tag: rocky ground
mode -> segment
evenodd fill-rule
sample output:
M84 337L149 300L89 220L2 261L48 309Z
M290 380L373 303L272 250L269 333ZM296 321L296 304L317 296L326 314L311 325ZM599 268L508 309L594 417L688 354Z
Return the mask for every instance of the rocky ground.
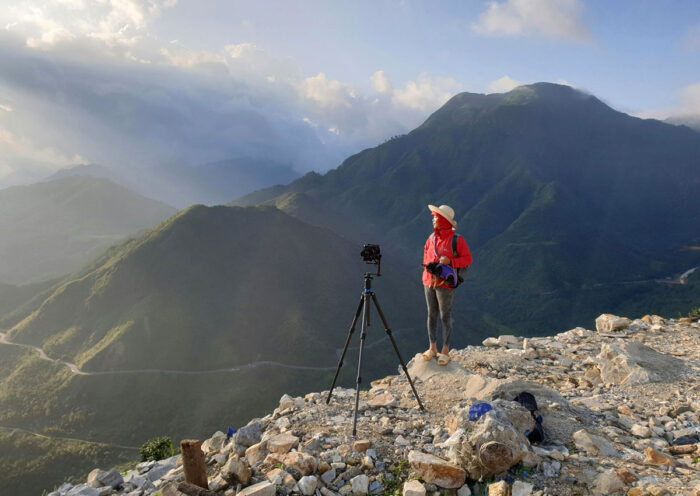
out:
M186 484L181 457L141 464L125 474L95 469L85 485L65 485L49 496L104 496L117 493L132 496L226 495L263 496L302 494L306 496L364 496L368 494L419 496L635 495L700 495L700 324L686 319L666 321L656 315L634 320L604 314L596 320L596 331L577 328L552 337L524 339L512 336L489 338L481 345L451 352L453 361L444 368L415 356L407 366L426 410L420 410L403 373L373 382L371 389L360 394L357 436L352 437L354 390L337 388L326 405L326 393L309 393L303 398L281 397L279 408L263 418L253 420L229 439L220 431L201 444L208 470L209 492ZM545 434L544 441L532 445L525 436L536 427L532 413L512 399L524 390L535 395ZM475 419L469 407L486 402L492 409Z

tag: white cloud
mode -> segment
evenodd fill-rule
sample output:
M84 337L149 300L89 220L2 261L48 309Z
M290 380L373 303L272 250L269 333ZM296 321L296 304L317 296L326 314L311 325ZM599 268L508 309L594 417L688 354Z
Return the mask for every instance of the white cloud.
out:
M581 19L581 5L579 0L507 0L503 2L492 1L488 5L487 10L480 15L478 21L472 25L473 32L485 36L499 36L514 37L535 35L547 38L562 39L575 42L586 42L591 40L591 33Z
M681 91L681 112L689 114L700 115L700 83L696 83L684 87Z
M504 93L510 91L518 86L522 85L523 83L513 79L506 75L499 79L494 81L489 84L489 90L494 93Z
M411 81L407 82L404 88L395 90L393 96L392 102L397 105L424 112L434 111L448 100L452 96L457 92L462 91L462 85L453 78L432 78L425 74L420 74L416 81Z
M161 15L162 11L175 5L176 1L170 0L102 0L90 2L79 0L37 0L20 2L8 9L12 18L6 29L24 36L28 47L46 49L59 43L81 37L91 38L102 42L109 46L132 46L145 36L148 24Z
M19 157L25 162L29 161L38 164L46 170L53 170L70 165L84 164L88 162L84 157L76 153L68 153L55 147L42 147L24 137L20 138L15 135L7 129L0 128L0 159L7 163Z
M205 66L218 66L219 69L226 70L226 61L225 56L206 51L200 51L188 50L176 41L172 41L168 47L161 48L160 53L166 60L168 64L176 67L187 68L191 68Z
M336 80L329 80L323 72L321 72L315 76L304 79L301 87L304 97L313 101L325 108L334 109L340 107L351 108L354 97L354 92L347 86L342 84Z
M384 94L389 94L393 93L393 88L388 76L383 70L375 72L370 79L372 83L373 87L377 93Z
M13 108L8 105L0 104L0 110L10 113L11 112L13 112Z

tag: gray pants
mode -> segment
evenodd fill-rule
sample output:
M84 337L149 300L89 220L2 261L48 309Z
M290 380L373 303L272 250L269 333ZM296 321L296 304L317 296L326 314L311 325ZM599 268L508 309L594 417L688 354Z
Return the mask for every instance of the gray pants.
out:
M430 288L424 286L426 300L428 311L428 317L427 324L430 343L432 344L437 342L437 325L438 313L442 324L443 346L449 348L451 335L453 328L453 322L451 314L454 296L454 290L441 288Z

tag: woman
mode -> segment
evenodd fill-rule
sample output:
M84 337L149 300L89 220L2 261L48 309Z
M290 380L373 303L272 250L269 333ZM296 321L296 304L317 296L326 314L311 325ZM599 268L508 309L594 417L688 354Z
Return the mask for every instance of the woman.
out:
M424 267L430 263L437 262L443 265L448 265L454 269L467 268L473 261L467 244L463 237L455 233L456 224L454 210L445 204L438 207L427 205L432 213L433 231L425 243L423 261L424 269L422 277L428 312L428 319L427 323L430 346L428 350L422 354L424 360L428 361L437 356L438 365L446 365L450 362L449 347L453 326L451 314L455 288L443 279L430 273ZM438 314L442 323L442 350L438 354L437 331L437 324ZM456 244L452 241L456 235Z

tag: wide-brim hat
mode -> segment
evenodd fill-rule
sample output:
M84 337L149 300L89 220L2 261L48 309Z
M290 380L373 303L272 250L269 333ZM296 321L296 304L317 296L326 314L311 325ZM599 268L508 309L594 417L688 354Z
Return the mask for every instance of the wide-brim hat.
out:
M454 219L455 214L453 209L447 205L442 205L438 207L432 205L428 205L428 207L431 211L440 215L446 219L447 221L451 223L454 228L458 225Z

